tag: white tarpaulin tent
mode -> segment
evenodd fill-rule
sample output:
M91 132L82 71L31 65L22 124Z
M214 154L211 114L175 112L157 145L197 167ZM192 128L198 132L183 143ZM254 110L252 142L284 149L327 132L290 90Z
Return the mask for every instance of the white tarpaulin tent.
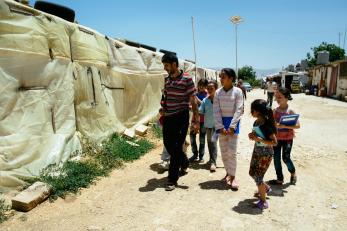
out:
M76 129L74 103L74 84L72 76L74 66L70 59L69 42L68 38L69 28L56 17L52 22L42 15L33 16L17 13L2 1L0 5L0 189L17 187L23 183L23 178L38 174L40 170L50 164L65 161L73 151L80 148L79 140L76 135ZM55 57L51 59L50 50Z
M120 41L111 39L87 27L65 21L59 18L8 0L0 2L0 191L19 186L24 183L23 179L37 175L46 166L66 161L74 151L81 149L77 131L98 143L116 132L122 132L126 128L132 129L156 116L160 107L161 91L166 73L163 69L161 58L163 54L129 46ZM191 76L195 76L195 64L180 60L180 67Z

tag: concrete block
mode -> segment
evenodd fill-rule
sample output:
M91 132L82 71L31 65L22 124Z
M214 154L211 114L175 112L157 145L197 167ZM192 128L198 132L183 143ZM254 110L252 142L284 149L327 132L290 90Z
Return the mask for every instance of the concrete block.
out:
M26 212L29 211L45 200L51 194L52 190L51 186L45 183L41 182L35 182L35 183L25 190L20 193L12 199L12 207L13 209Z
M139 125L141 126L136 127L135 132L136 134L142 136L146 134L148 129L148 127L144 125Z
M135 132L133 130L127 129L126 129L123 134L124 135L130 138L134 138L135 136Z

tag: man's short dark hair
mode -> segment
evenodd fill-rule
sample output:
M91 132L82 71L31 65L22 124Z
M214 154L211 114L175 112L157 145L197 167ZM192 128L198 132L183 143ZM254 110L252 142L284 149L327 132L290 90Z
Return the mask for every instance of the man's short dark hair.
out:
M162 58L162 63L171 63L169 64L176 63L177 65L178 68L178 64L179 65L177 56L173 53L165 53Z

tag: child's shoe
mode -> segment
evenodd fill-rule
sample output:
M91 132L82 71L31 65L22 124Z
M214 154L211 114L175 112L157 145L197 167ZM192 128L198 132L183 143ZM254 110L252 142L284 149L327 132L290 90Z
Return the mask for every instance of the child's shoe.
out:
M261 200L259 200L256 205L259 209L263 210L268 208L269 206L268 202L266 200L265 202Z

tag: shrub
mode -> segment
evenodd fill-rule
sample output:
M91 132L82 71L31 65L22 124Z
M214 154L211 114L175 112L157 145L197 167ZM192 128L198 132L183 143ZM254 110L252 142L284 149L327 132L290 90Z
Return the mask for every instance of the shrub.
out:
M156 138L161 139L163 137L162 130L162 129L159 125L155 124L152 126L152 128Z
M98 145L84 138L80 139L82 140L83 152L79 154L85 158L80 162L69 160L60 166L54 165L49 166L42 171L40 175L39 180L47 183L52 186L53 192L49 199L56 199L59 197L65 197L66 194L71 193L77 193L82 188L86 188L91 184L99 177L106 176L115 168L121 167L124 161L131 161L137 159L155 146L152 143L145 139L136 140L132 139L127 139L115 134L109 139Z
M0 223L1 223L7 219L7 213L6 215L7 211L9 211L10 210L10 206L6 204L4 199L0 198Z

